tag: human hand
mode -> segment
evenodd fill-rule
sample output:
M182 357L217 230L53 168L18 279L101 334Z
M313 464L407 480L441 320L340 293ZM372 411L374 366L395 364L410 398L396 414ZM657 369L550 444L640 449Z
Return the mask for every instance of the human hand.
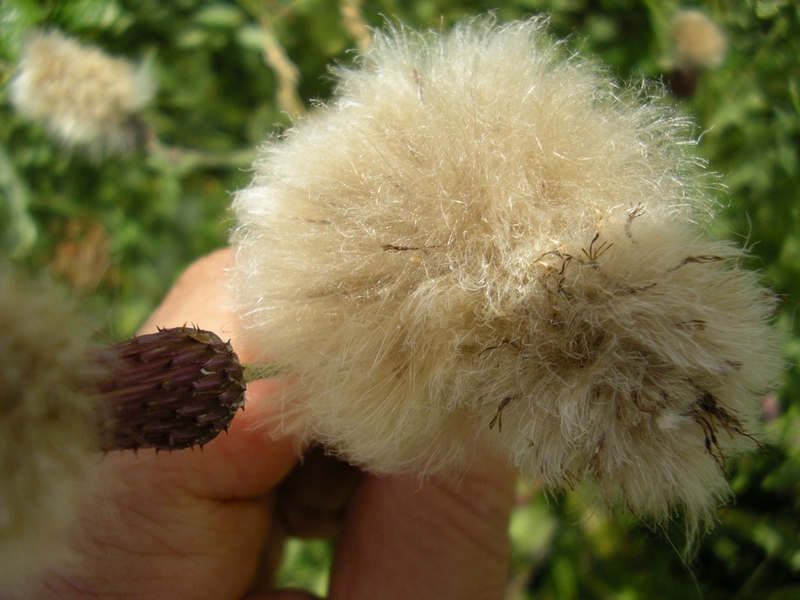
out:
M456 480L433 477L424 481L413 475L371 476L315 451L299 466L295 440L278 436L261 426L267 413L278 409L273 399L281 383L275 379L249 384L247 410L237 414L230 429L202 449L158 453L154 451L114 452L98 461L98 485L87 491L87 502L74 542L80 560L71 573L52 574L25 598L115 598L181 600L271 600L312 597L304 592L268 589L286 535L313 536L339 535L331 576L329 597L353 600L380 598L502 598L507 574L509 546L506 530L514 494L514 477L505 467L480 463ZM226 338L234 332L233 317L223 307L230 305L225 280L231 252L223 250L197 261L182 276L141 332L193 322ZM247 361L235 339L231 341L243 361Z

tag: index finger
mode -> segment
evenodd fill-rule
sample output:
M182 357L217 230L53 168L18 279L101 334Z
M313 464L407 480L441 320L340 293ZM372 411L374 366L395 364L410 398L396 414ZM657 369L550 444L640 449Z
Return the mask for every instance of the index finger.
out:
M262 494L272 488L291 470L298 458L294 440L277 435L269 426L277 421L277 403L269 402L278 392L281 384L276 379L252 382L248 387L245 410L238 412L229 429L199 450L184 450L158 454L154 451L139 451L139 460L156 461L161 473L172 473L175 481L199 496L223 499L250 497ZM233 255L230 249L221 249L196 261L183 273L157 309L141 328L140 333L149 333L161 328L194 324L231 341L234 350L239 351L235 337L236 319L231 307L233 303L228 277Z

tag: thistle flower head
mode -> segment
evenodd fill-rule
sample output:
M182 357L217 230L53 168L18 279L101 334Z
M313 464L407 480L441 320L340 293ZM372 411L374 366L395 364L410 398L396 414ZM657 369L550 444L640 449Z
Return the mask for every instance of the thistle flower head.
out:
M192 327L178 327L140 336L118 343L99 352L97 359L108 368L108 376L98 386L105 409L104 416L107 420L101 445L106 449L131 449L150 448L173 450L206 444L228 427L237 410L243 406L245 386L243 369L231 346L213 333Z
M361 68L341 71L336 99L263 151L253 183L235 197L238 292L251 346L293 368L298 377L284 395L286 425L336 449L351 460L376 471L459 469L487 448L550 486L563 487L586 480L606 502L663 520L683 505L690 530L712 516L715 505L728 493L723 470L725 458L752 446L761 393L774 384L780 368L777 337L769 325L773 302L753 274L741 269L742 250L709 237L698 223L710 213L699 162L691 155L687 124L654 99L615 86L601 71L548 40L538 19L501 25L485 19L462 23L448 34L379 33Z
M712 69L719 67L724 61L727 49L727 39L721 28L703 12L695 9L685 9L678 12L671 21L671 34L675 49L677 63L681 69L692 70L705 68Z
M61 298L45 285L34 285L0 264L0 439L0 582L12 583L70 558L66 538L76 513L79 499L86 490L96 449L96 405L91 396L94 380L103 373L91 360L87 336L73 326L74 316Z
M54 30L30 34L16 74L11 84L11 99L16 110L30 119L43 122L50 133L65 145L83 147L95 154L121 152L134 146L141 127L137 120L137 113L151 101L155 91L155 81L147 68L135 65L124 59L110 57L100 49L84 45Z

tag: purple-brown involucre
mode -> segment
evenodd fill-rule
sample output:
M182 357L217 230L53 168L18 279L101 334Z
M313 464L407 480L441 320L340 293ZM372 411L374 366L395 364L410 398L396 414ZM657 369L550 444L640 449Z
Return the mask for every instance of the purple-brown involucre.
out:
M231 346L211 332L187 327L179 327L135 337L102 350L98 355L99 361L107 366L110 375L99 387L105 411L102 417L109 422L103 427L102 446L106 450L151 448L172 450L205 444L227 429L237 410L243 407L245 386L242 367Z

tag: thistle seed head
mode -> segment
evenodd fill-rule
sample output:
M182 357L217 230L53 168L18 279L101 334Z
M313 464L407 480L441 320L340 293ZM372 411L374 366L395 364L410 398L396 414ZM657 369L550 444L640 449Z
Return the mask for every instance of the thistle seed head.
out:
M673 18L670 25L670 31L675 50L676 58L679 68L685 71L692 71L698 69L713 69L718 67L724 62L727 50L727 39L720 26L704 13L695 9L685 9L678 12Z
M708 234L701 224L712 212L701 162L692 155L689 125L657 98L617 86L599 69L548 39L540 19L499 25L489 18L462 23L449 33L380 32L358 68L340 71L336 99L263 150L252 185L236 195L236 272L245 340L257 354L275 356L298 373L283 397L285 427L337 449L350 460L378 472L461 469L488 447L524 473L559 488L586 481L605 502L665 520L682 505L691 531L712 519L716 505L729 493L723 470L725 459L753 446L761 395L775 385L781 371L780 336L770 325L775 300L742 265L743 251Z

